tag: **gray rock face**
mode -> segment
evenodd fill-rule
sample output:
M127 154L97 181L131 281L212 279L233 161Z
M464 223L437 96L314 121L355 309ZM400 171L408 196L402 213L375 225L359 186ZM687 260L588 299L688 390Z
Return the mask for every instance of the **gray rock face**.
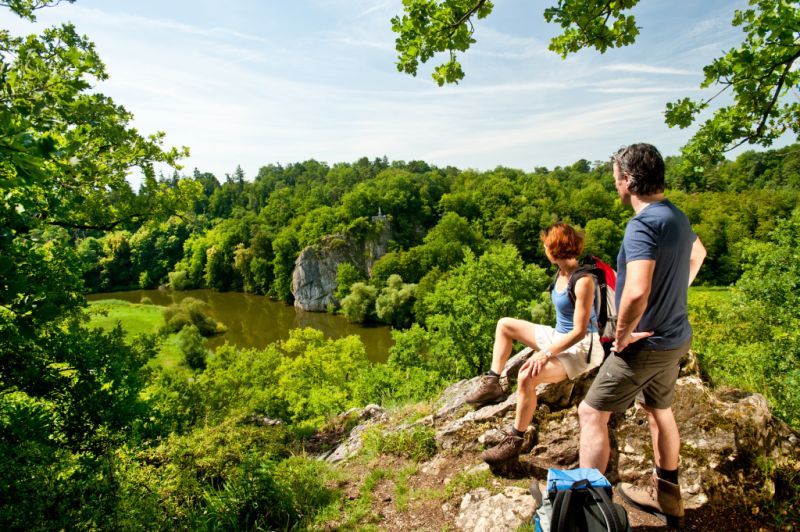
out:
M307 247L301 252L296 261L292 276L292 292L295 299L294 306L303 310L320 312L325 311L330 304L339 302L333 297L337 286L336 278L339 264L348 262L365 272L370 273L375 262L387 252L388 244L391 234L388 221L384 217L382 230L376 235L359 242L340 234L323 237L318 244Z

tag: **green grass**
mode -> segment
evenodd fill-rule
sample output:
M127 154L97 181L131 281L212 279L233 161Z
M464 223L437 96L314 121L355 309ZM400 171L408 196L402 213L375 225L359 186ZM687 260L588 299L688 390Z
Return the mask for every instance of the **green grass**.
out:
M714 305L726 302L730 299L731 291L731 287L718 287L694 286L689 288L688 293L688 304L690 308L700 304L709 304Z
M157 334L160 328L164 325L163 308L159 306L143 304L136 304L119 300L99 300L90 302L89 313L91 318L88 326L107 330L111 330L119 324L125 333L127 339L131 340L141 334ZM182 357L177 345L177 334L171 334L161 338L159 354L150 363L153 367L158 366L170 369L180 369Z

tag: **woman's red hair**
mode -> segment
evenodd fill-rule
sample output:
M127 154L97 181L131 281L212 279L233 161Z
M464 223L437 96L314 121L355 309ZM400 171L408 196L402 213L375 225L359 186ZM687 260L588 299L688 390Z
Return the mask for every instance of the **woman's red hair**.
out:
M580 256L583 250L584 244L584 236L568 224L562 222L558 222L551 225L542 231L540 237L553 259L565 259L576 258Z

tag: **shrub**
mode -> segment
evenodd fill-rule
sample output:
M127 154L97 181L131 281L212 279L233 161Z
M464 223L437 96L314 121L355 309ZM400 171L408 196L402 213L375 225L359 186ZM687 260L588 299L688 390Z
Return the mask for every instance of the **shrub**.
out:
M185 290L191 288L191 281L186 270L178 270L168 273L169 286L175 290Z
M193 370L204 370L206 367L206 361L209 352L205 345L205 341L196 326L192 324L185 327L178 333L177 340L178 347L184 359L184 363Z
M341 301L342 313L352 322L362 323L370 320L374 314L375 302L378 290L374 287L361 282L358 282L352 285L350 294Z
M209 336L224 332L228 329L223 325L207 314L210 308L208 304L195 298L187 297L179 303L170 305L164 309L163 313L166 325L162 328L162 332L171 333L179 331L188 325L194 325L203 336Z
M358 282L366 280L363 274L355 265L346 262L338 265L337 274L337 287L334 295L336 299L341 300L345 298L350 293L352 285Z
M307 328L291 330L289 339L279 345L285 355L276 371L278 385L273 388L274 395L284 402L290 420L302 427L315 427L321 425L327 417L342 412L350 407L359 406L354 399L354 385L359 375L369 367L364 346L356 335L335 340L325 339L323 332Z
M394 274L388 278L386 287L381 291L381 295L376 298L375 305L375 309L378 319L397 328L405 328L411 325L413 318L412 310L415 298L417 284L404 284L400 275Z

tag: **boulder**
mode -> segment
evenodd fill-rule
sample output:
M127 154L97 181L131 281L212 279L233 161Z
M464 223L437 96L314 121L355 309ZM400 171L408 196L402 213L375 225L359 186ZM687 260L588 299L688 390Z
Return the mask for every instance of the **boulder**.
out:
M466 494L462 499L456 524L460 530L472 532L496 532L517 530L520 526L531 521L534 510L534 499L527 490L517 487L507 487L503 492L493 495L485 488L478 488Z

